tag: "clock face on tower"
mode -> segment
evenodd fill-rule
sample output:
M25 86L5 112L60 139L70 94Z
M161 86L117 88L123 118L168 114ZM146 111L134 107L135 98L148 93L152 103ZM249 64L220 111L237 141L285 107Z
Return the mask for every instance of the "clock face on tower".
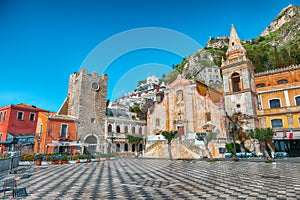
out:
M99 89L99 84L95 82L93 82L91 86L94 91L98 91Z

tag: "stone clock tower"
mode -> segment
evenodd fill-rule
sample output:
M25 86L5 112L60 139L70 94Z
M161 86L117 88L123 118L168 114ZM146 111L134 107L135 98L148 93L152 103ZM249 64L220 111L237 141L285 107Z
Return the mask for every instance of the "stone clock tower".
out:
M106 106L107 84L108 77L104 74L99 77L97 72L93 72L92 74L88 74L87 69L81 69L79 73L76 72L70 76L68 94L67 98L60 110L58 114L65 114L73 116L78 119L78 129L77 142L86 144L85 149L91 152L106 152L105 131L105 122Z
M246 56L246 51L242 45L240 40L233 25L232 26L229 41L229 45L228 49L226 53L226 61L222 60L221 70L222 70L224 90L225 104L225 110L230 117L234 112L240 112L247 115L251 117L251 118L246 125L245 129L251 129L255 128L255 119L252 117L256 118L257 101L257 97L255 81L254 76L254 67L251 62Z

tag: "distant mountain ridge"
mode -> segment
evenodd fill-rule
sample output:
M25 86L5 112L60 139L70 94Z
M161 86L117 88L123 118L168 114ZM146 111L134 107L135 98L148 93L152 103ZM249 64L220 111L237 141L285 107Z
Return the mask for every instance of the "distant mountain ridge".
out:
M296 40L300 41L299 40L300 34L300 6L294 6L290 4L289 6L283 9L282 10L279 14L261 34L256 38L249 40L242 40L243 43L250 43L254 41L260 37L269 37L273 34L272 40L270 40L271 44L274 45L279 45L290 42ZM211 38L206 45L205 48L220 48L228 47L229 37L230 36L220 36L222 37Z
M294 6L290 4L288 7L284 8L274 20L270 23L269 27L268 27L262 32L260 36L266 36L275 31L281 28L284 24L291 23L291 24L293 28L289 30L289 34L287 36L283 41L288 42L296 38L294 37L297 35L296 32L292 33L294 31L300 31L299 20L299 6Z
M255 68L255 72L260 72L287 67L287 66L300 64L300 6L288 5L286 8L282 9L276 18L271 22L269 26L265 28L259 36L250 40L242 40L242 44L247 51L247 57L252 61ZM177 75L180 74L189 79L197 79L190 74L196 74L195 69L201 69L205 66L210 66L215 65L220 67L222 58L226 58L225 54L227 50L229 41L229 37L225 36L220 37L216 37L209 40L204 48L199 50L192 55L183 59L182 63L176 65L172 71L167 75L162 76L165 83L169 83L176 78ZM202 51L203 55L199 55Z

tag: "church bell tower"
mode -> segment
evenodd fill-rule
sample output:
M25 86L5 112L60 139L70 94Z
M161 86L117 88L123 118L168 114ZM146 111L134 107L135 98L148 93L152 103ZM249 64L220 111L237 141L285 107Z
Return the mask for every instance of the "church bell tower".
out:
M257 97L255 81L254 76L254 67L251 61L247 57L247 53L240 40L233 25L232 24L231 31L229 41L229 45L228 49L226 53L226 60L222 60L221 70L222 70L224 90L225 104L225 110L229 116L233 115L236 112L240 112L250 117L246 125L246 129L255 129L255 123L257 104Z

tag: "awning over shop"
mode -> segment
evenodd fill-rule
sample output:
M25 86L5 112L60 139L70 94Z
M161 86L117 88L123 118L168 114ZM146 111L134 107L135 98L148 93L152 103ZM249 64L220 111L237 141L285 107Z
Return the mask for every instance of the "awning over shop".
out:
M8 145L12 144L16 144L20 146L28 146L33 145L34 141L34 134L30 134L16 133L9 133L8 132L6 141L2 142L0 142L0 144Z
M273 139L276 140L287 140L296 139L300 139L300 129L292 129L288 130L278 130L274 131L274 134Z

